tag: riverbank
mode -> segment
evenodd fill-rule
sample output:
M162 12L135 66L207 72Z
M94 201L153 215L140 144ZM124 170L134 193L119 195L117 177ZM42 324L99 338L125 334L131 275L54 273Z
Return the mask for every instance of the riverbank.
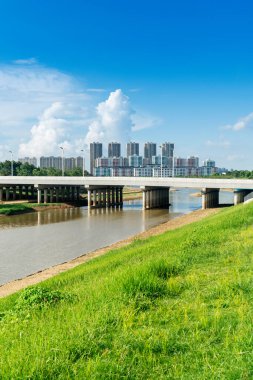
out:
M253 221L253 203L219 210L199 221L155 236L135 239L131 244L124 246L50 279L40 285L0 300L1 327L0 332L0 378L29 378L122 379L206 379L252 379L252 341L253 289L252 285L253 265L252 255L253 249L252 227Z
M75 204L57 203L43 203L37 204L39 203L18 202L12 203L14 202L5 202L0 204L0 217L3 216L7 216L16 215L33 212L44 211L54 209L63 209L75 207L77 206Z
M0 298L7 296L25 288L25 287L37 284L59 274L75 267L81 264L91 260L108 252L128 245L138 239L145 239L149 237L158 235L167 231L169 231L200 220L210 215L216 214L219 209L208 209L204 210L198 210L171 220L165 223L163 223L148 230L103 248L91 252L76 258L68 262L63 263L38 272L24 278L16 280L0 286Z

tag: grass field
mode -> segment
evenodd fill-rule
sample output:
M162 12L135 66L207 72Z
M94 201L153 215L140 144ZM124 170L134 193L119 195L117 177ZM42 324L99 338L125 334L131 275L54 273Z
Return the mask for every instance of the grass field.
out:
M204 379L253 379L253 204L221 210L218 214L204 220L147 240L139 240L124 248L119 249L51 279L44 283L1 300L0 305L0 379Z

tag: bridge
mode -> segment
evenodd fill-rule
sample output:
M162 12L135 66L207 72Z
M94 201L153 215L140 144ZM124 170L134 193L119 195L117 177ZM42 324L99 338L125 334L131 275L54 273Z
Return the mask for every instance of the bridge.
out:
M181 188L200 189L202 196L202 209L217 207L219 204L219 193L220 189L232 189L234 193L234 205L244 202L245 197L253 191L253 180L244 179L182 178L174 178L168 177L164 178L144 177L76 177L28 176L0 176L0 201L4 201L15 200L25 198L37 199L38 203L48 203L68 201L77 201L80 196L80 189L86 189L87 191L89 208L117 207L123 207L123 186L132 186L139 187L142 191L143 209L161 208L165 208L169 207L169 192L170 188Z

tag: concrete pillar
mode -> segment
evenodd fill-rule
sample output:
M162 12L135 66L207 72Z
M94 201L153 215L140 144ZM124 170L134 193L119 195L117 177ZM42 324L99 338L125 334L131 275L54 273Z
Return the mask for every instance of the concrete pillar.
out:
M80 198L80 187L78 187L80 186L76 187L76 196L78 202Z
M91 190L88 189L87 191L87 195L88 207L90 210L91 206Z
M247 194L248 196L249 191L245 190L241 190L237 189L235 190L234 191L234 205L237 205L244 202L244 199Z
M106 189L103 189L102 193L103 191L103 208L106 208L107 203L106 205L106 199L107 193Z
M34 199L35 197L34 185L33 187L32 185L31 190L31 198Z
M53 203L53 201L54 189L52 188L50 188L50 203Z
M98 192L98 206L100 209L101 205L101 190L98 190L97 194Z
M97 191L95 190L93 190L93 207L96 207L97 205Z
M120 207L123 207L123 189L121 186L119 195L120 201Z
M14 185L12 188L12 194L13 196L12 195L13 200L16 200L16 188Z
M205 188L203 188L201 192L202 196L202 209L205 209L218 207L219 203L219 189Z
M48 191L45 187L44 192L44 203L48 203L48 199L47 194L48 196Z
M112 187L111 194L112 192L112 207L116 206L115 205L115 187Z
M56 203L59 203L59 187L56 187L55 191L56 195Z
M29 187L27 186L25 186L25 196L28 201L29 195Z
M6 190L6 201L9 201L10 195L10 188L7 187Z
M0 202L4 201L3 200L3 188L0 188Z
M38 188L37 191L37 202L38 204L41 203L41 189Z

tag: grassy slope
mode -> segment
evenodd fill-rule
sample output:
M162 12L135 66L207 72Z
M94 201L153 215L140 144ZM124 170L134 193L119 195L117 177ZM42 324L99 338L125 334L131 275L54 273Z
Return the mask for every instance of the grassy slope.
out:
M145 241L137 241L125 248L115 251L45 282L42 287L78 295L73 302L66 300L41 309L26 307L25 302L17 312L15 308L19 293L0 301L0 312L7 313L0 323L0 378L31 379L210 379L253 379L253 263L252 259L253 245L253 204L244 206L223 210L219 214L202 221Z

